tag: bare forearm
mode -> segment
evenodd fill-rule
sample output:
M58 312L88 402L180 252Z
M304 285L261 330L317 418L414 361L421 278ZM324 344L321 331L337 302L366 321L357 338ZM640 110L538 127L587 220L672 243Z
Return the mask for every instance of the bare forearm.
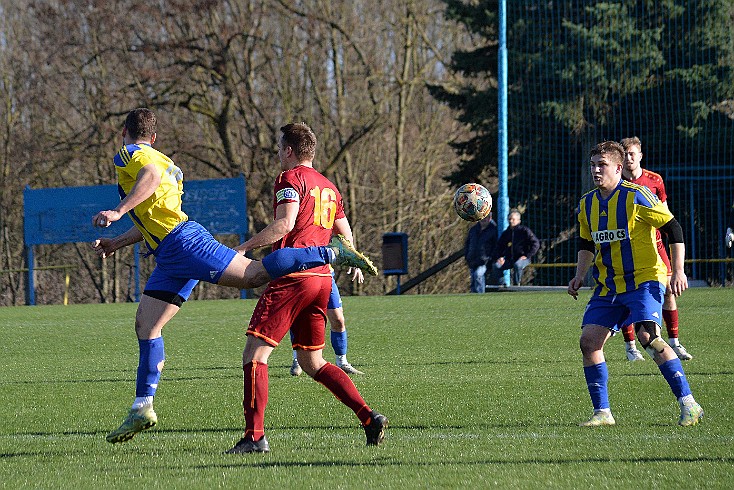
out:
M685 248L685 244L681 242L679 243L670 243L671 257L671 265L672 273L669 282L670 289L675 296L679 296L684 290L688 288L688 282L684 270Z
M142 241L143 237L142 233L134 226L133 226L124 233L112 239L115 249L119 249Z
M112 255L119 249L141 241L143 237L140 231L136 228L132 227L124 233L113 238L107 238L101 237L91 243L92 247L99 257L103 259Z
M671 261L671 267L672 271L684 271L685 247L684 243L670 243Z
M248 251L266 246L271 245L286 236L290 229L288 226L287 220L281 220L277 219L271 223L258 233L242 244L236 247L235 250L243 254Z
M334 222L334 232L343 236L351 243L356 246L354 239L353 234L350 223L347 218L340 218Z
M578 279L583 280L591 266L593 264L594 254L586 250L580 250L577 255L577 264L575 278Z
M567 291L574 299L578 299L578 292L582 285L585 276L592 264L594 257L594 253L584 249L580 249L578 253L577 267L575 276L570 280Z

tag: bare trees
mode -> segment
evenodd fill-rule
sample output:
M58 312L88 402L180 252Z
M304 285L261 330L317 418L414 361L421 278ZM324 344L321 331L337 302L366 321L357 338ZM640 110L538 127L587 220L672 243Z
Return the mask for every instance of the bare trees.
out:
M450 212L449 190L442 179L457 163L448 143L465 129L455 123L451 113L427 94L425 83L446 77L442 62L462 40L457 27L444 22L438 0L373 1L193 0L99 2L92 0L32 1L24 9L7 0L0 0L2 29L0 51L3 114L0 129L0 246L3 271L22 266L22 188L113 183L115 174L110 162L119 142L119 129L124 113L137 106L151 106L160 114L158 146L182 167L188 180L245 174L252 228L259 228L271 218L270 193L278 168L273 154L278 126L294 119L311 123L320 139L317 165L341 187L359 245L379 259L382 232L403 231L410 235L411 269L416 273L459 248L466 230ZM129 297L128 279L131 254L121 254L113 266L99 263L81 243L75 246L42 247L37 260L46 264L68 262L83 265L74 277L72 301L124 300ZM22 304L20 274L0 275L0 304ZM443 276L424 288L428 291L465 290L463 273L458 277ZM367 282L360 293L379 293L391 287L388 280ZM38 279L52 282L41 301L56 302L52 277ZM226 294L215 288L202 296Z

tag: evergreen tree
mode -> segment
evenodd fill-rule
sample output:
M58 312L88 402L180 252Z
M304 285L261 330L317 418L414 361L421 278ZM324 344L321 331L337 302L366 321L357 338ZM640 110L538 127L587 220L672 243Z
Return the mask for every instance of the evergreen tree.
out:
M548 261L573 261L576 248L564 242L574 234L574 210L578 197L592 186L586 164L589 148L599 141L637 135L643 140L644 163L665 174L666 167L696 169L734 164L734 38L731 34L734 4L731 0L636 0L592 1L572 0L545 2L522 0L507 1L509 186L510 204L527 210L523 220L532 224L538 235L550 243L543 251ZM446 16L464 25L476 42L477 48L455 53L448 69L467 78L464 84L431 88L433 95L459 111L459 121L470 125L475 136L454 146L465 161L446 179L457 185L483 175L496 175L497 149L497 1L446 0ZM678 195L684 201L692 196ZM713 236L705 240L720 242Z
M473 38L477 40L477 48L464 51L456 51L453 55L449 69L461 77L463 81L427 86L433 96L458 111L458 120L471 127L473 136L468 139L451 143L455 150L463 158L459 168L445 178L451 183L457 185L476 180L484 171L486 178L496 176L497 148L497 81L496 77L497 65L497 18L498 2L494 0L481 1L468 4L460 0L445 0L447 5L446 16L464 25Z

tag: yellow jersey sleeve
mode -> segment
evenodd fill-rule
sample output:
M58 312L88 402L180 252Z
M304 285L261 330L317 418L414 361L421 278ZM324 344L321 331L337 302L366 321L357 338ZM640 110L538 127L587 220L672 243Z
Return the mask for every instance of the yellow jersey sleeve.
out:
M674 217L665 204L655 198L655 203L643 202L636 198L635 200L636 212L636 216L641 220L653 227L658 229L665 225Z

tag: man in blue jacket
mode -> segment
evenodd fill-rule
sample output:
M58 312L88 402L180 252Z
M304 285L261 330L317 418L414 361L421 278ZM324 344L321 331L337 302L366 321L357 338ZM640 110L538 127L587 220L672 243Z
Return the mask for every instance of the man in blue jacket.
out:
M505 285L501 271L512 269L512 285L520 285L523 272L540 247L539 241L533 232L526 226L521 224L521 216L519 211L512 209L508 215L509 226L500 236L491 259L493 263L493 276L499 279L500 285Z
M471 282L470 291L473 293L485 293L487 264L497 242L497 225L490 214L469 229L465 244L465 259L471 274Z

